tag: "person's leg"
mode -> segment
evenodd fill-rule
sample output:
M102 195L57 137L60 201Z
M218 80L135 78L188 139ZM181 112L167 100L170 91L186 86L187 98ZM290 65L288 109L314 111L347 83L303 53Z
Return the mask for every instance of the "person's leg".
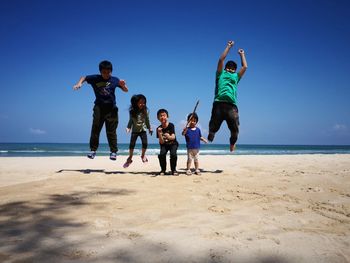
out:
M190 169L191 167L192 160L192 156L191 149L187 149L187 158L188 156L187 161L187 169L186 173L187 175L191 175L192 173Z
M211 114L211 118L209 124L209 128L208 141L212 142L214 140L215 134L220 128L221 125L223 121L223 118L221 110L221 103L215 102L213 105Z
M125 168L130 167L128 166L132 163L132 159L135 146L135 143L137 139L138 135L138 133L136 133L132 132L130 140L129 149L129 156L123 166Z
M142 149L141 158L143 162L147 162L148 161L146 156L145 155L148 145L148 142L147 135L146 131L145 131L140 134L140 135L142 143Z
M229 129L231 133L230 140L230 150L231 152L234 151L236 142L237 142L239 131L239 119L238 108L234 105L226 110L226 118L225 118Z
M129 154L128 161L132 161L133 154L134 150L134 148L129 148Z
M170 146L170 160L171 170L173 175L177 175L176 169L177 163L177 151L178 145L179 144L175 143L171 145Z
M91 131L90 140L90 150L95 152L98 148L99 144L99 139L100 133L104 123L104 117L100 107L97 105L95 105L93 109L93 119Z
M168 151L167 147L165 146L167 145L160 145L160 154L158 156L159 161L161 169L161 173L165 173L166 171L166 165L167 167L166 159L166 155Z
M195 149L194 151L193 149L193 156L194 154L193 159L194 157L195 172L198 176L199 175L201 174L199 168L199 149Z
M129 149L129 159L131 160L133 156L134 149L136 144L136 141L139 135L140 134L132 132L131 135Z
M109 145L111 153L115 153L118 151L117 144L117 135L116 131L118 124L118 109L115 105L115 107L111 108L111 110L107 113L105 118L106 128L106 132Z

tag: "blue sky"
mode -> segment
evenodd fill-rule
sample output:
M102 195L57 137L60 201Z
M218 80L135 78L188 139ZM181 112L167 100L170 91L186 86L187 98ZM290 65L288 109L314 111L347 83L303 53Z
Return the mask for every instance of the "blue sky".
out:
M228 40L234 40L236 44L228 58L239 62L238 48L245 49L249 68L239 85L238 98L241 127L238 143L245 144L350 144L350 87L349 83L350 55L350 2L344 0L290 1L126 1L23 1L2 1L0 23L0 73L1 102L0 107L0 142L89 142L94 96L91 86L85 84L80 91L73 91L72 87L81 76L98 73L98 63L105 59L112 61L114 68L113 75L126 80L129 87L129 93L116 92L120 121L117 134L120 142L129 142L129 135L125 135L130 99L133 94L143 93L147 97L153 126L158 125L155 112L162 107L169 109L170 119L179 131L186 116L192 109L197 99L201 99L198 112L203 133L207 132L214 92L214 80L217 61ZM216 138L215 143L228 143L229 131L224 123ZM101 142L107 142L104 130L101 134ZM149 141L156 142L154 136Z

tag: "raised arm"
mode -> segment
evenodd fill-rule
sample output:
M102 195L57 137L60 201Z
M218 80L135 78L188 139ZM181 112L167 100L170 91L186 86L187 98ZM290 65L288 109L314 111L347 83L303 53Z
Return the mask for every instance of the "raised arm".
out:
M246 59L244 50L243 49L239 49L238 52L241 58L241 64L242 66L239 72L238 73L239 77L241 78L244 74L247 68L248 68Z
M223 71L224 66L224 62L231 48L234 44L234 42L232 41L228 41L227 45L225 49L221 55L219 59L217 68L217 72L220 73Z
M76 83L73 87L74 90L76 90L80 89L83 83L84 81L85 83L86 77L84 76L82 77L81 77L77 83L77 85Z
M126 84L126 81L124 80L120 80L119 82L119 86L124 92L128 92L128 88Z

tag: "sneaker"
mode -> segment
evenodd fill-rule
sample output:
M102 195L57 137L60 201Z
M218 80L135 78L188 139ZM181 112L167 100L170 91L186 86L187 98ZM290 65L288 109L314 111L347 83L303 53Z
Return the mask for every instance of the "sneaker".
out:
M165 175L165 171L161 171L161 173L160 171L158 175L160 176L164 176Z
M192 175L192 174L191 170L187 170L186 173L186 175Z
M92 151L86 156L90 159L94 159L96 155L96 151Z
M144 163L148 162L148 160L146 156L142 156L144 157L141 156L142 161Z
M213 133L209 133L207 138L209 142L212 142L215 136L215 134Z
M117 154L115 152L111 152L110 155L110 160L116 161L117 157Z
M195 172L196 175L201 175L201 173L199 169L198 168Z
M176 171L172 171L171 174L172 175L174 176L178 176L178 172L175 170Z
M128 158L126 162L124 163L123 168L128 168L133 161L129 158Z

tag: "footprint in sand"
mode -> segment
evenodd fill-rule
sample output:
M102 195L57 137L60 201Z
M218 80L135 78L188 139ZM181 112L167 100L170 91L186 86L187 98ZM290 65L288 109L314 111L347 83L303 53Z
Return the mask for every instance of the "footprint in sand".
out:
M324 192L322 188L320 187L308 187L306 190L306 192Z
M94 256L98 253L95 251L91 251L87 252L83 250L73 249L75 250L73 250L63 253L63 256L69 259L70 260L76 260L85 258L89 258Z
M115 238L127 239L132 240L137 239L142 237L142 235L137 232L129 231L109 230L105 235L108 238L117 237Z
M287 210L291 212L298 213L302 213L303 211L303 209L301 208L296 208L286 207Z
M214 206L209 207L208 210L212 212L219 213L226 213L232 211L228 208L222 207L218 207L214 205Z
M341 204L335 204L324 202L311 202L310 206L308 207L310 208L315 212L324 217L337 221L341 223L350 223L350 212L348 208Z

